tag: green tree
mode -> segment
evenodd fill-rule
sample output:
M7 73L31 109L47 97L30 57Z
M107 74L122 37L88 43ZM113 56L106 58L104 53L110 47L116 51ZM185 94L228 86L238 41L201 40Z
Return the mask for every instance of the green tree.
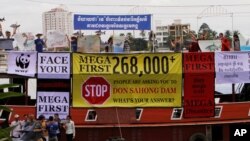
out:
M13 128L14 127L8 127L6 128L0 128L0 141L11 141L10 132ZM2 100L8 98L17 97L24 96L24 94L15 92L8 91L10 92L0 92L0 100ZM20 84L1 84L0 86L0 90L4 91L3 90L3 89L17 86ZM0 105L0 110L9 111L7 112L12 112L12 111L9 107L2 105Z
M230 30L226 30L225 33L224 33L226 38L231 38L232 32Z
M199 37L201 35L205 35L206 37L205 38L209 40L212 40L216 38L217 32L211 29L207 23L203 23L200 27L199 31L198 32Z
M214 40L215 39L217 38L217 34L218 34L215 30L211 32L211 34Z
M233 30L233 35L239 35L241 33L237 30L235 30L234 32Z
M199 34L203 34L204 32L211 31L211 30L207 23L203 23L200 27L198 32Z

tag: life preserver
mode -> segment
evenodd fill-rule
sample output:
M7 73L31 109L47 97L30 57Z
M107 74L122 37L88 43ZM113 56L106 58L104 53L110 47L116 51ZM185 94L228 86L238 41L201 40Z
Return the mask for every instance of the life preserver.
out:
M208 139L205 134L201 133L194 133L191 137L190 135L189 141L208 141Z

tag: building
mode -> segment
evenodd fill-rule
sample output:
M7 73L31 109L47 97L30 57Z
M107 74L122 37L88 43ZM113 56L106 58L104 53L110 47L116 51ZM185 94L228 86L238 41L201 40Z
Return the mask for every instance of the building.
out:
M43 34L46 35L47 31L52 30L59 30L65 32L65 34L71 35L73 32L72 14L72 12L67 11L65 7L64 9L63 6L59 6L59 7L49 10L51 11L44 12L42 16L43 28Z
M167 39L169 34L168 33L168 26L156 26L156 38L159 48L162 48L167 47Z
M176 37L180 37L182 42L183 42L185 38L188 34L190 31L190 24L183 24L182 25L181 20L174 20L174 23L170 25L158 26L156 26L156 38L159 48L167 48L168 46L168 40L170 36L172 39L176 39Z
M182 42L183 42L183 41L190 31L190 24L183 24L182 25L181 20L177 19L176 21L175 19L173 24L168 26L169 37L170 36L171 36L175 38L178 37L180 37Z

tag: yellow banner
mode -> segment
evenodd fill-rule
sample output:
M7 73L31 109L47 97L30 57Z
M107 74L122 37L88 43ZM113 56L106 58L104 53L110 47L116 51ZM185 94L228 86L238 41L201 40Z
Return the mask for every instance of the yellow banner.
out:
M169 53L139 54L85 54L73 53L73 106L76 107L181 107L182 78L182 53Z

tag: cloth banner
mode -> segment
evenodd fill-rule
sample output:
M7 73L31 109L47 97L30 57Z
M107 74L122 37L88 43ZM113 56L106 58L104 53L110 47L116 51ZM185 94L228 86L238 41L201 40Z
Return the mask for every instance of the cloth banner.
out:
M58 113L61 119L67 119L65 118L69 115L70 101L69 96L69 92L44 92L41 91L37 92L37 100L36 105L37 117L40 115L44 115L47 120L49 117L50 116L54 116L54 114Z
M70 61L71 63L70 57L70 53L38 53L38 78L45 78L66 79L70 79Z
M114 36L113 39L113 52L117 53L121 53L124 52L124 45L125 37L123 36Z
M68 45L68 40L66 34L63 32L61 31L51 30L47 32L47 36L46 40L47 38L46 44L48 48L55 48L64 47L68 47L69 43Z
M214 74L214 53L184 53L184 61L183 63L185 76L184 74L184 116L185 118L206 117L210 117L214 116L214 110L215 106L214 99L214 92L215 88L214 81L215 81Z
M26 32L28 33L16 33L14 36L15 41L18 47L18 50L21 51L34 51L35 49L35 42L34 44L35 36L30 32Z
M250 52L216 52L215 55L215 60L216 78L216 82L217 84L226 83L250 83L250 72L249 74L250 66Z
M160 54L162 53L146 54L85 54L73 53L73 106L76 107L181 107L182 79L182 54L178 53Z
M24 52L20 52L10 51L8 55L8 69L7 73L11 74L15 74L20 75L34 77L36 72L36 66L37 56L37 52L27 52L29 51Z
M199 40L198 43L200 48L202 52L214 52L221 51L221 40Z
M100 53L100 49L101 43L100 37L96 35L86 35L88 36L79 37L77 41L77 45L78 47L77 52L86 53Z

